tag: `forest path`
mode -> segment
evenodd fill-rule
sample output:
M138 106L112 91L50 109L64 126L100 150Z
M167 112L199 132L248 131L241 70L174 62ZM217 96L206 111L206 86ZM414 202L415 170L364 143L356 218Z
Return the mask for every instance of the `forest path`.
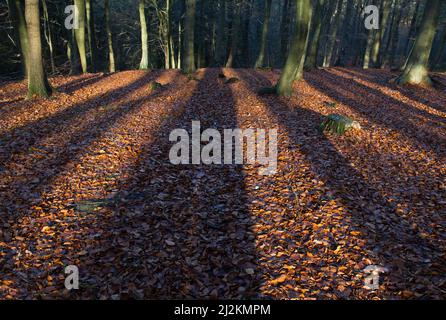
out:
M1 91L0 128L0 231L0 297L93 298L340 298L439 297L444 295L444 218L440 214L445 211L445 146L446 95L442 91L410 90L385 84L390 73L340 69L320 70L308 74L305 81L296 84L296 95L289 100L255 94L259 88L275 82L279 74L245 69L201 69L192 80L176 71L124 72L108 76L90 75L74 79L55 78L60 93L49 101L20 101L10 92L24 90L23 84L7 84ZM177 127L191 132L192 121L200 121L202 129L279 129L278 172L274 175L262 177L254 165L171 165L169 161L169 133ZM337 137L321 135L317 129L325 114L342 113L359 120L364 130L356 135ZM390 270L382 278L380 290L372 292L364 289L364 267L377 264ZM81 290L69 292L63 289L63 268L66 264L79 266ZM221 73L242 80L228 85L217 75ZM164 85L151 91L149 83L155 80Z

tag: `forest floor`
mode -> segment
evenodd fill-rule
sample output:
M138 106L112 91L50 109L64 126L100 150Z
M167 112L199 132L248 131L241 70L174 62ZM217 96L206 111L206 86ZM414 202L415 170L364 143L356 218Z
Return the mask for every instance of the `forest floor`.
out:
M176 71L128 71L110 75L96 74L50 79L57 92L50 100L25 101L26 85L23 81L0 84L0 299L33 298L112 298L158 298L401 299L446 298L446 88L426 89L387 84L394 74L386 71L333 68L306 73L305 80L295 84L295 95L290 99L256 95L257 89L277 81L279 72L244 69L201 69L193 80ZM270 176L259 175L256 165L172 165L169 161L169 134L174 127L190 130L192 120L200 120L202 128L279 128L278 173ZM319 133L318 126L329 113L340 113L358 120L363 130L341 136ZM384 266L389 271L381 275L379 290L371 291L364 288L365 268L370 265ZM64 268L67 264L79 266L80 290L64 290ZM221 72L241 80L230 85L217 76ZM151 90L149 83L155 80L164 86ZM436 74L437 80L446 84L446 75Z

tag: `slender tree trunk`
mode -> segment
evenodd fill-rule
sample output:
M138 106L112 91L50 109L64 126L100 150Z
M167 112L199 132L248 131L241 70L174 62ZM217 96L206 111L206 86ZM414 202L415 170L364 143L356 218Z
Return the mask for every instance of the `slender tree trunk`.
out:
M306 55L305 69L309 70L313 69L317 67L317 57L321 31L323 16L323 7L326 0L317 0L315 12L313 16L314 21L313 36L311 41L309 45L308 52L307 57Z
M342 35L340 49L340 53L338 58L337 65L346 66L351 64L350 58L351 58L352 45L352 41L354 36L354 27L353 29L354 17L355 17L353 11L354 5L353 0L348 0L346 10L344 17L342 28Z
M104 0L105 21L106 31L107 35L107 39L109 55L109 71L110 73L114 73L116 71L115 60L113 44L113 39L110 24L110 13L109 0Z
M342 10L343 0L337 0L337 6L335 16L332 23L332 27L330 31L328 40L327 41L327 49L325 53L324 61L323 66L328 68L331 64L332 59L336 42L337 34L341 19L342 15Z
M81 74L82 70L79 53L78 48L76 42L74 30L70 30L69 33L69 40L67 50L67 54L69 55L70 63L70 75L76 75Z
M262 31L261 42L260 51L255 64L255 68L259 68L264 66L265 65L265 61L267 48L267 44L269 29L270 22L271 8L272 0L266 0L265 9L265 13Z
M21 0L8 0L8 4L10 16L10 18L16 31L19 42L22 62L23 74L26 78L27 76L29 50L28 35L26 23L25 18L23 5Z
M282 14L280 30L281 38L281 63L285 63L285 61L287 57L289 46L289 37L290 29L289 31L291 20L290 10L291 6L291 1L289 0L284 0L284 2L282 10Z
M380 67L379 55L381 50L382 42L384 38L388 20L392 2L389 0L383 0L382 8L382 12L380 22L380 27L374 34L374 40L371 49L370 57L372 66L376 68Z
M309 26L311 19L311 13L312 9L311 4L311 0L296 0L296 30L293 36L289 55L276 88L277 94L280 96L290 97L292 93L292 86L299 68L299 64L302 60L302 58L305 54L306 44L308 40Z
M215 61L217 66L222 66L226 57L226 47L225 43L226 35L225 31L226 25L226 10L227 0L219 0L218 20L218 24L216 32L217 33L216 46L216 50L215 54L216 56Z
M172 27L171 14L172 16L171 10L172 12L172 4L171 0L166 0L166 6L167 26L167 53L166 51L167 59L167 67L168 69L173 68L175 68L175 63L173 49L173 44Z
M428 73L428 63L439 18L440 6L440 0L430 0L428 5L426 5L420 29L415 41L414 45L409 58L401 76L396 80L400 84L408 84L429 85L433 84Z
M240 16L240 8L241 4L236 1L234 1L234 6L235 6L231 33L232 33L231 45L229 54L228 59L226 63L226 67L228 68L232 68L237 51L239 38L241 17Z
M88 44L90 59L90 65L92 72L96 72L96 57L97 59L96 50L96 40L95 31L94 14L93 3L94 5L94 0L86 0L86 16L87 24L88 40Z
M44 32L45 38L47 42L49 50L52 75L56 73L56 71L54 57L54 52L53 45L51 28L46 1L47 0L42 0L42 3L44 15Z
M48 82L44 68L42 53L40 25L39 0L26 0L25 5L25 13L27 26L29 47L28 81L28 99L32 99L34 97L43 97L45 98L51 95L52 91L51 87Z
M148 69L149 63L149 59L148 38L147 23L145 13L145 0L139 0L139 15L140 19L141 39L142 55L139 69L144 70Z
M182 19L180 19L178 27L178 46L177 63L177 67L178 69L182 69L182 53L183 47L182 49L183 44L182 37L183 36L182 31Z
M392 70L394 67L396 56L396 52L398 47L399 41L399 34L400 24L402 16L401 11L402 11L401 2L397 0L395 4L394 15L394 20L390 31L389 40L389 49L387 50L387 54L385 58L384 64L388 64L388 65Z
M86 49L85 42L86 44L85 33L85 17L85 0L74 0L74 4L76 5L78 12L78 19L79 27L75 31L75 36L79 54L83 73L88 73L88 66L86 54Z
M195 44L194 46L195 38L195 24L196 4L196 0L186 0L186 7L185 30L185 54L184 58L183 71L189 74L195 72L196 68L195 63Z
M412 39L416 36L418 23L420 19L421 7L421 1L416 1L416 5L412 18L410 27L409 32L406 43L404 52L406 56L407 55L412 47L412 45L411 47Z

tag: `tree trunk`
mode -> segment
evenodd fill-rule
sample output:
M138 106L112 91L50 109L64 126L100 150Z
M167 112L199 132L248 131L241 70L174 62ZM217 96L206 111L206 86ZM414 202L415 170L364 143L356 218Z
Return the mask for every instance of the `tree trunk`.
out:
M311 19L311 0L296 0L296 29L293 36L289 55L276 88L277 94L280 96L290 97L292 93L292 85L298 72L300 62L305 54L306 45L308 38L309 30L309 26Z
M27 28L24 14L23 5L21 0L8 0L8 4L10 16L10 18L16 31L20 46L21 57L22 63L23 73L25 77L27 77L29 49L28 36Z
M149 63L148 37L147 24L145 13L145 0L139 0L139 15L140 19L141 39L142 55L139 69L144 70L148 69Z
M374 34L374 38L370 54L371 63L374 68L380 67L379 55L380 53L382 42L384 38L388 20L390 12L391 6L391 0L383 0L382 8L382 12L380 22L380 26L378 30Z
M85 0L74 0L74 4L76 5L78 13L78 21L79 25L77 29L75 29L75 36L79 54L83 73L87 73L88 66L86 54L86 49L85 42L86 44L85 33Z
M306 55L305 69L309 70L313 69L317 67L317 57L321 31L323 16L323 7L326 0L317 0L315 12L314 16L314 25L313 30L314 30L312 39L309 45L308 52L307 57Z
M289 38L291 18L290 11L291 5L291 1L289 0L285 0L283 5L282 12L281 24L280 28L281 40L281 63L285 63L287 56L289 48Z
M172 8L172 4L171 0L166 0L166 8L167 38L167 48L166 55L167 57L166 66L168 69L173 68L175 68L175 62L173 50L173 46L172 25L171 17L172 13L171 12Z
M401 76L397 79L397 83L404 84L431 85L432 83L428 73L428 63L439 18L440 6L440 0L431 0L425 9L420 29L415 41L414 45L405 67Z
M271 8L272 0L266 0L265 9L265 13L262 31L261 42L260 51L255 64L255 68L259 68L264 66L265 62L266 52L267 48L267 44L269 29L270 22Z
M354 6L353 0L348 0L346 10L344 17L342 28L342 32L343 36L341 40L340 50L341 50L340 54L338 58L337 65L344 66L351 65L351 54L353 42L353 38L355 33L354 26L354 18L355 18L353 10Z
M104 0L105 21L106 31L107 35L107 39L109 54L109 71L110 73L114 73L116 71L115 60L113 44L113 39L110 24L110 15L109 0Z
M43 0L42 3L44 14L44 33L48 46L50 55L50 59L52 75L56 73L56 71L54 57L54 53L52 37L51 27L49 19L48 10L46 2L46 0Z
M228 68L232 68L237 51L239 38L240 28L241 19L240 14L240 8L241 4L236 1L234 1L234 13L231 34L231 45L229 54L228 59L226 63L226 67Z
M194 73L196 69L195 62L195 49L194 51L195 45L194 46L195 38L195 22L196 4L196 0L186 0L186 7L185 30L185 46L183 70L187 74Z
M384 65L388 65L392 69L393 69L395 61L397 48L399 43L399 31L402 15L401 13L402 9L400 1L396 1L395 5L394 14L392 25L390 32L389 39L389 44L386 57L385 58Z
M93 6L94 0L86 0L86 16L87 24L88 40L88 44L90 59L90 65L92 72L96 72L96 38L95 34L94 13Z
M420 19L421 5L421 1L416 1L416 6L413 13L410 27L406 43L404 52L406 56L409 52L410 48L412 48L411 43L411 39L415 37L417 32L418 23Z
M323 66L328 68L331 64L333 54L336 43L337 33L341 19L342 11L343 0L337 0L337 6L335 16L332 23L332 27L330 31L328 40L327 41L327 49L325 53L324 61Z
M42 53L40 25L39 0L37 0L26 0L25 5L25 11L28 35L29 51L28 76L28 99L32 99L34 97L42 97L46 98L51 95L52 89L48 82L44 68Z
M216 66L222 66L226 57L226 49L225 40L226 36L225 32L226 22L226 0L219 0L218 20L218 24L216 32L217 33L215 58L215 62Z

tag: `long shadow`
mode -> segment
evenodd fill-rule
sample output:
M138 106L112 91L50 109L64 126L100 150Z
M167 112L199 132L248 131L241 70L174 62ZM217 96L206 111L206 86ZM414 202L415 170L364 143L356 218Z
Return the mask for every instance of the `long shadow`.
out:
M382 71L367 72L363 70L347 69L342 68L341 71L364 80L399 92L408 98L412 100L428 106L441 112L446 112L446 97L445 92L441 92L439 89L431 88L426 88L415 86L403 86L390 83L390 81L398 74L393 74ZM437 98L441 95L443 95L442 104L436 102L429 99L429 95L433 95ZM445 121L444 117L442 121Z
M26 152L32 147L36 145L45 138L57 132L64 132L70 124L79 118L94 110L100 105L105 106L121 98L146 85L161 74L158 72L152 72L143 76L139 79L126 86L115 89L92 99L87 100L57 112L48 117L42 118L11 130L0 136L0 164L5 165L12 158L15 153ZM9 143L10 140L14 140L13 144Z
M341 201L350 222L344 220L340 223L349 223L352 229L360 231L361 236L365 242L365 250L371 253L373 257L383 265L389 268L390 272L385 282L386 288L385 297L397 297L404 290L415 290L427 297L435 295L441 296L441 289L434 286L440 283L443 276L441 270L445 263L440 243L421 236L419 231L411 227L411 223L398 214L396 204L390 201L379 192L380 188L361 175L324 135L320 134L317 129L322 119L321 115L303 107L295 108L292 112L286 101L273 97L260 97L261 101L286 129L290 139L311 164L311 169L319 179L323 181L335 198ZM255 84L271 85L270 81L260 73L256 72L239 71L240 78L248 83L254 92L259 87Z
M200 121L202 130L209 128L221 129L238 127L231 89L218 80L219 69L208 69L190 99L181 103L180 112L173 112L160 128L154 141L145 145L136 165L128 170L129 178L120 182L118 191L111 200L112 206L111 212L105 212L106 219L102 219L102 234L96 245L102 252L92 254L82 262L80 269L88 283L87 288L76 297L109 297L149 299L202 298L256 298L260 275L256 271L256 256L250 217L245 204L244 175L240 166L224 165L172 165L169 160L169 151L173 143L169 142L169 133L176 128L186 129L190 134L192 121ZM77 255L73 252L73 261Z
M28 145L33 147L29 154L23 160L24 163L14 163L10 170L14 170L18 166L25 170L26 174L20 173L11 175L0 170L0 175L2 183L0 187L0 197L2 200L0 204L0 221L8 222L9 228L13 228L15 221L28 212L31 206L41 201L41 195L45 193L53 180L65 170L65 166L70 162L81 158L84 152L89 145L99 137L105 133L112 125L126 114L135 111L140 105L140 98L133 101L125 101L125 104L115 108L100 110L90 119L79 125L72 131L69 139L58 145L52 147L44 154L39 154L46 147L38 144L40 140L36 141L36 144ZM145 76L128 87L133 91L126 91L119 95L119 99L123 99L139 87L144 85L148 79L154 78L155 74ZM62 127L70 124L60 119ZM90 106L87 108L94 108L94 106ZM75 113L70 116L74 117ZM107 102L106 98L103 102ZM35 151L38 155L34 155Z
M89 145L102 136L121 118L130 113L137 113L144 103L168 94L168 91L178 89L179 77L174 82L165 86L158 91L146 94L142 97L138 97L132 100L126 99L126 96L133 93L137 87L119 96L119 100L114 101L123 104L118 107L104 110L91 121L76 129L69 140L51 151L50 157L36 158L33 163L33 168L23 177L2 181L0 211L0 221L3 221L2 225L9 225L8 229L3 228L2 234L24 234L24 231L17 228L18 222L36 205L42 205L42 196L51 191L53 182L56 178L60 177L66 172L68 163L80 163ZM0 247L2 251L6 250L6 256L0 260L0 266L5 274L14 270L14 266L9 264L11 256L14 252ZM38 252L36 243L28 242L27 247L34 252ZM34 275L30 274L26 283L38 283L32 280ZM160 75L160 73L156 73L142 78L155 78L155 74ZM50 204L47 210L55 210ZM59 248L64 248L61 243Z
M192 98L184 104L184 108L175 107L173 116L165 121L156 140L146 146L136 166L129 169L130 178L121 182L119 192L113 197L114 209L111 215L92 217L103 230L95 248L91 248L91 234L85 234L77 240L89 243L89 257L81 260L80 267L84 290L79 294L83 297L114 297L119 293L121 298L200 297L210 298L219 297L251 297L256 295L256 277L245 273L246 267L255 270L255 252L253 246L254 237L250 231L250 219L244 207L243 175L240 167L228 167L174 166L169 164L168 155L170 146L168 135L173 128L190 128L191 120L201 120L203 127L235 127L236 121L230 89L222 87L217 76L219 71L215 70L206 74ZM42 290L37 288L30 276L27 282L27 296L37 296ZM74 262L79 260L78 252L66 252L64 260ZM88 229L95 234L99 231L95 224L91 224ZM51 268L55 278L64 271ZM98 130L105 131L108 123L99 124ZM147 103L151 98L140 98L137 103ZM2 266L6 274L14 266ZM219 101L223 107L214 106L215 101ZM65 247L60 242L59 249ZM63 170L54 174L61 175ZM52 184L47 180L44 185ZM29 250L36 251L31 245ZM75 161L81 157L76 155Z
M370 121L396 131L406 137L421 148L432 152L440 158L444 157L446 146L446 140L444 136L421 125L417 126L409 120L411 113L416 113L421 114L426 117L430 117L437 121L445 121L442 117L436 116L422 111L386 95L375 89L363 85L355 81L339 76L324 70L316 73L307 74L305 78L308 84L332 98L334 100L345 104L353 110L364 116ZM363 98L370 97L370 105L365 104ZM348 94L344 93L344 87L348 87ZM386 112L391 109L395 112Z
M57 92L72 93L80 89L94 84L105 79L109 78L112 74L96 74L92 76L85 79L85 78L76 79L68 83L58 86L57 88Z
M8 101L0 102L0 119L4 118L5 119L12 117L21 117L21 112L29 113L30 109L35 108L37 101L25 101L26 95L27 94L15 92L16 96L12 97ZM111 76L110 74L103 75L94 75L87 78L77 78L67 83L61 85L55 86L56 89L52 96L45 103L49 102L53 99L58 99L58 96L60 93L71 94L78 90L82 88L86 88L90 86L105 80ZM2 134L0 134L0 143L1 139ZM16 98L18 95L22 97ZM12 134L15 131L11 131Z
M438 104L427 98L427 95L434 93L439 97L439 91L432 88L423 88L415 86L402 86L391 83L390 82L394 75L386 73L385 71L376 71L373 73L362 73L358 70L352 69L336 68L335 70L346 75L368 82L372 85L375 85L398 92L410 99L430 107L438 111L443 112L442 107ZM402 110L408 114L414 114L419 115L433 122L438 122L444 124L446 123L446 118L438 115L433 114L404 102L395 99L389 96L391 102L399 103L404 109ZM378 90L362 84L355 79L348 79L348 81L354 82L364 88L368 88L374 92ZM332 74L334 73L330 72L328 73ZM424 98L420 96L422 94Z

